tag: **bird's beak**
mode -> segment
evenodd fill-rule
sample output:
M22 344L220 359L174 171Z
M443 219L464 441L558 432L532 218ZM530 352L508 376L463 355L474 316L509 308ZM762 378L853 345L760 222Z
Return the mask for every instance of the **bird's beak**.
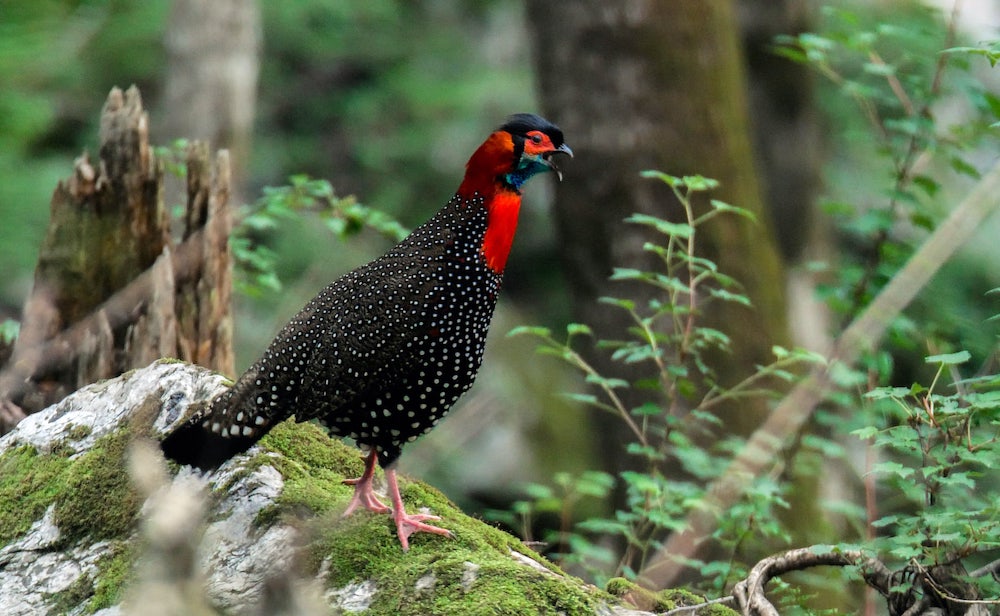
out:
M562 174L552 159L553 154L566 154L571 158L573 157L573 153L570 147L564 143L557 148L548 152L542 153L542 159L545 163L556 175L558 180L562 181Z

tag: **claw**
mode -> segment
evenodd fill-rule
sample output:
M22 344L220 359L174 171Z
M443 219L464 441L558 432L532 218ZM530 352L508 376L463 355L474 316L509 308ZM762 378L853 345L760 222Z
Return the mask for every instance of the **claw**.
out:
M406 514L400 493L394 469L388 469L386 474L393 505L393 518L396 526L397 532L403 551L409 551L409 536L416 532L424 532L446 536L454 539L454 534L449 530L424 523L424 520L439 520L439 516L427 514Z
M389 469L385 471L386 478L393 507L388 507L377 498L373 490L373 481L377 456L374 448L366 457L365 469L361 477L343 480L343 484L356 486L351 500L342 516L346 517L360 507L376 513L391 513L403 551L409 551L409 537L416 532L423 532L441 535L451 538L455 536L450 530L424 523L428 520L439 520L439 516L428 514L407 514L400 494L395 469Z
M343 480L343 484L356 486L351 500L342 517L347 517L360 506L376 513L386 513L392 510L377 498L373 490L373 479L377 459L374 449L367 457L364 471L361 477Z

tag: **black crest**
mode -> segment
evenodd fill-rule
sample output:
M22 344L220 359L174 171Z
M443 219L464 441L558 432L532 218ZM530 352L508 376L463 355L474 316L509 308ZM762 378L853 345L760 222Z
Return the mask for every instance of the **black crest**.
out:
M547 120L537 115L529 113L517 113L508 117L506 121L498 130L506 131L517 137L524 138L528 132L535 131L539 131L547 135L550 139L555 147L560 147L564 142L564 138L561 129Z

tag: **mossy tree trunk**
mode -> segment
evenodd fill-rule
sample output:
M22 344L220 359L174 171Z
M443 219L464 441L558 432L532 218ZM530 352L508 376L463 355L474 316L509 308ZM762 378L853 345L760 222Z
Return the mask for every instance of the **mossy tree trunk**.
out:
M123 92L115 87L110 93L102 113L99 158L94 162L86 152L76 160L72 177L58 184L52 196L50 223L40 253L32 291L25 302L20 332L11 357L0 374L0 401L5 431L19 418L48 406L84 385L147 364L160 357L175 356L230 374L233 370L230 305L231 267L228 240L231 225L228 207L228 155L223 151L211 165L207 147L193 143L187 154L188 200L183 242L175 246L162 197L164 170L147 141L149 121L136 88Z

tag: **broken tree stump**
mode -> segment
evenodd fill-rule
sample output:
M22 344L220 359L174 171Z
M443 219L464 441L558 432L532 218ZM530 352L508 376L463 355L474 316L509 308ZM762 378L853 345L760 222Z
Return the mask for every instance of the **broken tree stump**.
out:
M230 178L228 152L220 151L211 162L208 145L195 143L186 150L187 204L182 238L175 242L163 199L164 166L149 145L148 120L137 87L112 89L102 110L99 159L93 162L86 152L75 161L73 174L56 187L51 202L51 217L36 269L33 288L25 302L20 331L11 356L0 374L0 433L6 432L19 417L45 408L86 384L117 375L165 356L177 357L231 375L234 369L231 317L231 257L227 241L232 226L229 208Z

